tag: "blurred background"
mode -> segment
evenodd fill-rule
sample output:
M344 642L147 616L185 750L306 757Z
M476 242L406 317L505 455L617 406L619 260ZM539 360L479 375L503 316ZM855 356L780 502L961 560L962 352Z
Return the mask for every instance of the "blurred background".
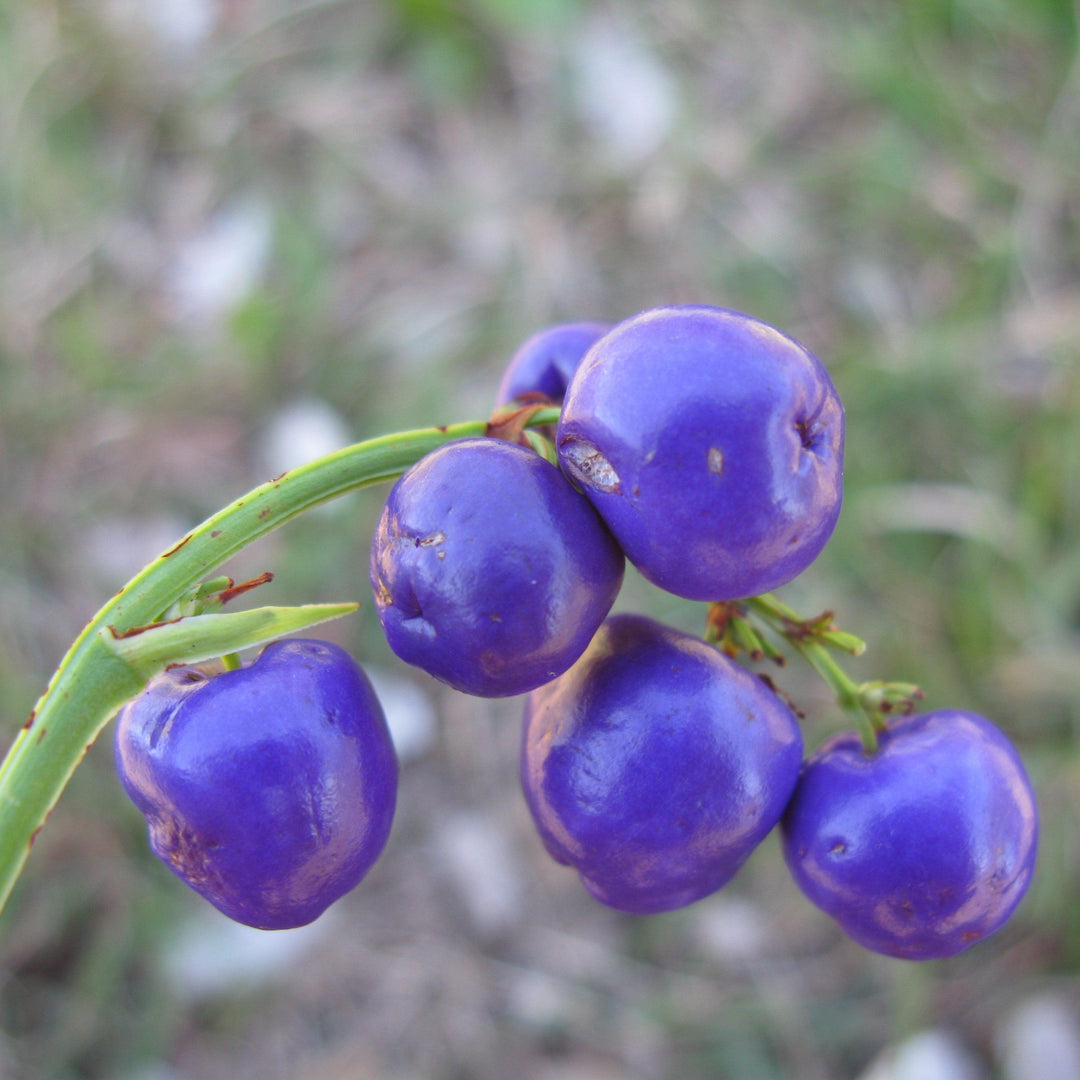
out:
M920 682L931 706L961 706L990 715L1017 741L1039 792L1044 831L1037 880L1014 920L995 937L956 960L917 966L873 956L850 943L795 891L771 838L726 890L682 912L638 920L603 909L541 851L516 784L519 702L467 700L398 663L383 643L367 593L367 547L385 490L367 491L285 527L226 568L237 577L275 572L256 603L364 600L361 615L326 630L371 668L388 707L404 769L397 821L386 854L361 886L309 929L273 934L235 928L172 878L148 851L143 823L114 780L108 736L95 745L42 834L0 927L0 1075L6 1080L457 1080L618 1078L1068 1080L1080 1077L1080 78L1076 9L1070 0L932 0L888 5L846 0L622 0L5 0L0 20L0 744L9 742L78 629L131 574L203 518L257 483L333 447L388 431L488 416L501 369L524 338L554 321L619 319L664 302L706 302L745 310L802 340L827 363L849 411L846 505L824 556L781 596L808 615L827 608L871 646L851 674ZM805 711L809 747L843 724L819 685L793 659L781 684ZM705 611L630 579L619 604L700 632Z

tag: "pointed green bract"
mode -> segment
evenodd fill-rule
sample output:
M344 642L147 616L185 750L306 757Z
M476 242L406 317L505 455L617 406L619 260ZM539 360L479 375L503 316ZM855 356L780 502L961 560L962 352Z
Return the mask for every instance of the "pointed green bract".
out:
M145 681L172 665L196 663L261 645L355 612L359 607L358 602L287 607L266 607L219 615L208 614L185 617L119 634L111 626L99 631L99 636L108 649Z

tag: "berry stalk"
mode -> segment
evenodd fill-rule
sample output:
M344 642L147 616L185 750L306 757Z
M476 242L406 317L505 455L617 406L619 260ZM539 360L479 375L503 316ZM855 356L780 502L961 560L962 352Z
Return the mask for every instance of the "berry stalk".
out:
M805 619L769 592L737 602L722 602L711 605L706 637L730 655L746 652L753 661L768 658L783 663L783 658L751 622L751 616L794 648L828 686L839 708L852 723L868 756L876 753L879 733L885 729L885 717L893 712L910 713L923 693L914 683L871 681L857 683L836 660L833 651L842 651L858 657L865 651L865 643L856 636L837 629L830 611L811 619Z
M90 745L120 707L141 691L146 679L106 645L102 630L117 635L159 621L164 613L191 596L191 590L209 573L257 539L308 510L344 494L393 479L434 448L460 438L489 434L489 425L481 420L404 432L363 441L291 471L256 488L207 519L144 568L96 614L69 649L0 765L0 910L6 902L40 828ZM559 410L546 407L527 418L531 427L555 423Z

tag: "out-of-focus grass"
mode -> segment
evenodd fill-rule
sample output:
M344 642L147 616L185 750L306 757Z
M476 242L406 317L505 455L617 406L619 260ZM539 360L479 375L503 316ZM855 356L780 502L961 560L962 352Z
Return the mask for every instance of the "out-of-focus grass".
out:
M297 397L330 402L357 437L485 414L503 362L534 329L559 319L617 319L662 302L711 302L748 311L801 338L827 361L846 403L849 425L845 513L824 557L784 594L807 611L829 607L872 647L852 672L920 681L931 704L975 708L999 720L1019 744L1039 788L1045 835L1037 886L1009 928L962 959L917 969L862 955L794 894L771 841L726 892L759 912L763 950L742 960L703 946L705 921L731 916L723 901L656 920L626 920L594 909L538 852L514 794L515 705L468 706L436 692L445 725L436 748L407 770L395 840L377 873L347 904L351 941L302 982L306 1003L285 986L191 1003L168 982L156 957L189 900L146 853L140 825L115 789L106 745L95 748L40 840L0 936L0 1073L14 1077L114 1077L166 1061L182 1076L329 1075L361 1034L370 1076L534 1075L562 1064L570 1075L851 1076L890 1038L912 1027L945 1022L984 1054L1015 995L1053 985L1074 993L1080 963L1077 722L1080 697L1080 229L1080 90L1076 10L1064 0L947 0L888 6L840 2L719 5L702 0L596 5L568 0L142 4L9 1L0 11L0 700L10 736L83 621L132 571L187 527L266 476L259 448L275 414ZM433 860L437 820L448 804L506 818L526 875L524 912L503 940L470 929ZM300 521L241 559L235 573L275 570L272 602L366 598L366 549L380 493L353 496L338 516ZM512 989L541 975L583 1003L575 1013L515 1011ZM820 741L840 720L794 663L783 682L808 711L807 742ZM693 629L702 612L631 579L624 601ZM339 636L363 658L393 669L369 605ZM559 933L596 950L591 967L547 951ZM385 1036L385 1003L425 1021ZM162 31L163 12L195 20Z

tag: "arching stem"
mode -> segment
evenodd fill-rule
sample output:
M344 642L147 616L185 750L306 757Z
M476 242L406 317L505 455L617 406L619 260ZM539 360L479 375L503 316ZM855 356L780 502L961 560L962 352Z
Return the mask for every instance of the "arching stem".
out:
M255 540L310 509L346 493L393 479L430 451L452 440L490 433L487 421L477 421L393 434L347 447L259 486L205 521L144 568L95 615L68 651L0 766L0 909L6 902L36 835L89 746L120 707L142 689L146 679L106 644L110 627L114 636L155 622L174 605L191 597L191 590L213 570ZM529 425L555 424L559 410L547 407L528 417Z

